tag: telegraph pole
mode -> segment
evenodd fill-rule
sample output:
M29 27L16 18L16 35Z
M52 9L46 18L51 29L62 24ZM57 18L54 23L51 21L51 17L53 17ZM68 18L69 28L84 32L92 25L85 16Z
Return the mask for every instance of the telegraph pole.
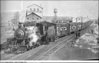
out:
M81 17L81 31L82 29L82 25L83 17Z
M77 27L78 27L78 25L77 21L79 17L77 18L76 19L76 40L79 36L80 38L80 32ZM82 19L81 18L81 20L82 20ZM82 26L82 25L81 24L81 26Z
M77 23L76 25L76 39L77 37ZM79 18L76 18L76 24L78 19Z

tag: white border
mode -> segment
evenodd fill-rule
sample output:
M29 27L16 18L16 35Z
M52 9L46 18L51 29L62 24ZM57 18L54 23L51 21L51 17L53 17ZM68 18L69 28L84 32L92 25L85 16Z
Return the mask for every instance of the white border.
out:
M5 62L91 62L89 63L93 62L97 62L98 63L99 61L97 60L0 60L0 63ZM66 0L46 0L48 1L66 1ZM83 0L85 1L97 1L99 0ZM45 0L32 0L33 1L47 1ZM75 0L74 1L79 1L84 1L82 0ZM23 1L27 1L28 0L23 0ZM7 0L3 0L5 1L7 1ZM69 1L73 1L73 0L71 0ZM22 0L18 0L20 1ZM29 0L30 2L31 0ZM67 0L68 2L69 0ZM9 1L11 0L8 0ZM12 1L13 1L14 0L12 0ZM1 1L2 1L2 0L1 0Z
M93 61L93 60L88 61L90 60L64 60L66 61L62 60L52 60L54 61L50 60L36 60L30 61L32 60L28 61L30 60L1 60L0 62L99 62L98 60Z

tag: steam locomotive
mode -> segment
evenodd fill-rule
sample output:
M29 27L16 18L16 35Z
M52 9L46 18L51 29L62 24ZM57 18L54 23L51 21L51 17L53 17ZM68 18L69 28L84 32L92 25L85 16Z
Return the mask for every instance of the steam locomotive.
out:
M37 23L29 22L23 23L19 23L19 25L18 29L16 29L14 33L14 37L12 38L8 38L6 44L7 46L6 47L7 49L10 48L10 50L15 49L19 49L21 47L25 47L26 49L27 50L28 50L34 47L34 48L43 44L47 44L51 42L53 42L58 38L60 38L64 36L68 35L72 33L74 33L78 31L82 30L88 27L92 22L93 21L88 21L84 23L80 22L76 23L70 22L72 23L53 23L45 21Z

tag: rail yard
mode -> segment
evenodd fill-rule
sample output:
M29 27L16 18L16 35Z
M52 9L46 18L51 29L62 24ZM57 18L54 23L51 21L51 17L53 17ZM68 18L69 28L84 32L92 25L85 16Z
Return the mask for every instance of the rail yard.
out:
M99 59L98 55L99 53L99 46L98 42L99 38L99 33L98 35L99 30L98 25L99 27L99 16L98 19L93 19L89 18L86 14L86 17L84 16L69 17L65 16L65 15L64 11L65 11L69 10L67 9L63 11L61 12L60 10L62 9L59 9L60 12L58 13L62 13L63 12L63 16L59 15L59 16L57 15L58 11L58 6L57 8L53 8L53 12L54 16L43 16L44 11L46 14L47 8L45 12L43 7L36 4L31 4L33 5L30 5L25 8L24 7L24 12L23 11L19 13L17 12L14 17L9 20L5 19L5 21L3 17L2 17L1 34L0 52L1 58L2 61L9 60L29 60L29 61L33 60L95 60ZM22 13L25 13L21 15L21 13ZM63 8L65 6L64 4Z
M50 42L50 43L46 45L42 45L36 48L34 48L28 51L21 54L16 54L10 53L12 54L7 54L7 55L3 53L1 57L2 60L45 60L52 59L52 60L54 59L50 58L53 54L58 53L58 51L64 49L65 46L67 49L71 48L75 49L74 45L71 43L76 40L75 37L76 37L75 34L76 33L69 35L65 37L63 37L59 39L55 40L55 42ZM94 58L97 59L97 55L96 57L97 54L93 54L93 56L85 57L81 56L84 58L81 58L82 59ZM87 33L85 32L89 30L87 29L85 29L80 32L82 36L84 33ZM76 59L80 59L80 58L73 58ZM89 26L88 28L90 28ZM72 59L71 57L70 59Z

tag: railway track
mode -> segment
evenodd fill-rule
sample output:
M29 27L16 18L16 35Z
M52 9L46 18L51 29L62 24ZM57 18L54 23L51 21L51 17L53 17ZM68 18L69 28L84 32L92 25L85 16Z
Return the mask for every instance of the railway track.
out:
M52 48L54 47L52 46L55 46L61 42L59 41L66 40L64 39L68 38L68 36L61 38L55 41L56 42L51 42L51 43L47 45L43 45L33 49L22 54L20 54L16 56L11 57L10 60L32 60L32 58L34 58L38 56Z
M20 58L21 59L24 59L22 58L21 57L22 56L23 57L27 57L30 56L26 54L31 53L33 54L40 50L41 49L47 47L45 46L52 47L54 45L50 46L46 45L42 45L36 48L33 48L33 49L21 54L14 54L10 53L12 54L0 53L1 55L1 60L8 60L9 58L13 59L20 56ZM67 38L65 37L55 40L56 43L53 44L56 44L60 41L65 39L63 38ZM34 51L35 51L35 52L34 53ZM19 58L18 57L18 59L19 59Z
M68 40L73 37L73 35L70 35L70 36L66 38L65 36L65 39L61 41L55 45L53 45L53 47L46 48L42 50L41 50L34 55L28 58L27 60L37 60L41 57L47 54L49 54L53 53L53 51L57 50L58 47L62 45L67 41L65 40L69 41Z
M63 42L59 45L58 45L52 49L46 52L41 56L35 59L36 60L48 60L50 56L54 54L62 48L66 46L67 47L68 47L67 44L68 43L75 40L75 37L73 35L69 40L68 38L66 42ZM88 29L86 29L84 30L83 30L80 32L82 36L87 30ZM71 45L68 45L72 47L72 43Z
M51 55L52 54L56 52L60 49L64 47L67 43L68 42L75 40L74 39L74 37L70 37L67 41L63 41L60 45L59 43L56 47L54 47L46 52L41 56L38 58L35 59L38 60L44 60L45 57L46 59L46 57Z

